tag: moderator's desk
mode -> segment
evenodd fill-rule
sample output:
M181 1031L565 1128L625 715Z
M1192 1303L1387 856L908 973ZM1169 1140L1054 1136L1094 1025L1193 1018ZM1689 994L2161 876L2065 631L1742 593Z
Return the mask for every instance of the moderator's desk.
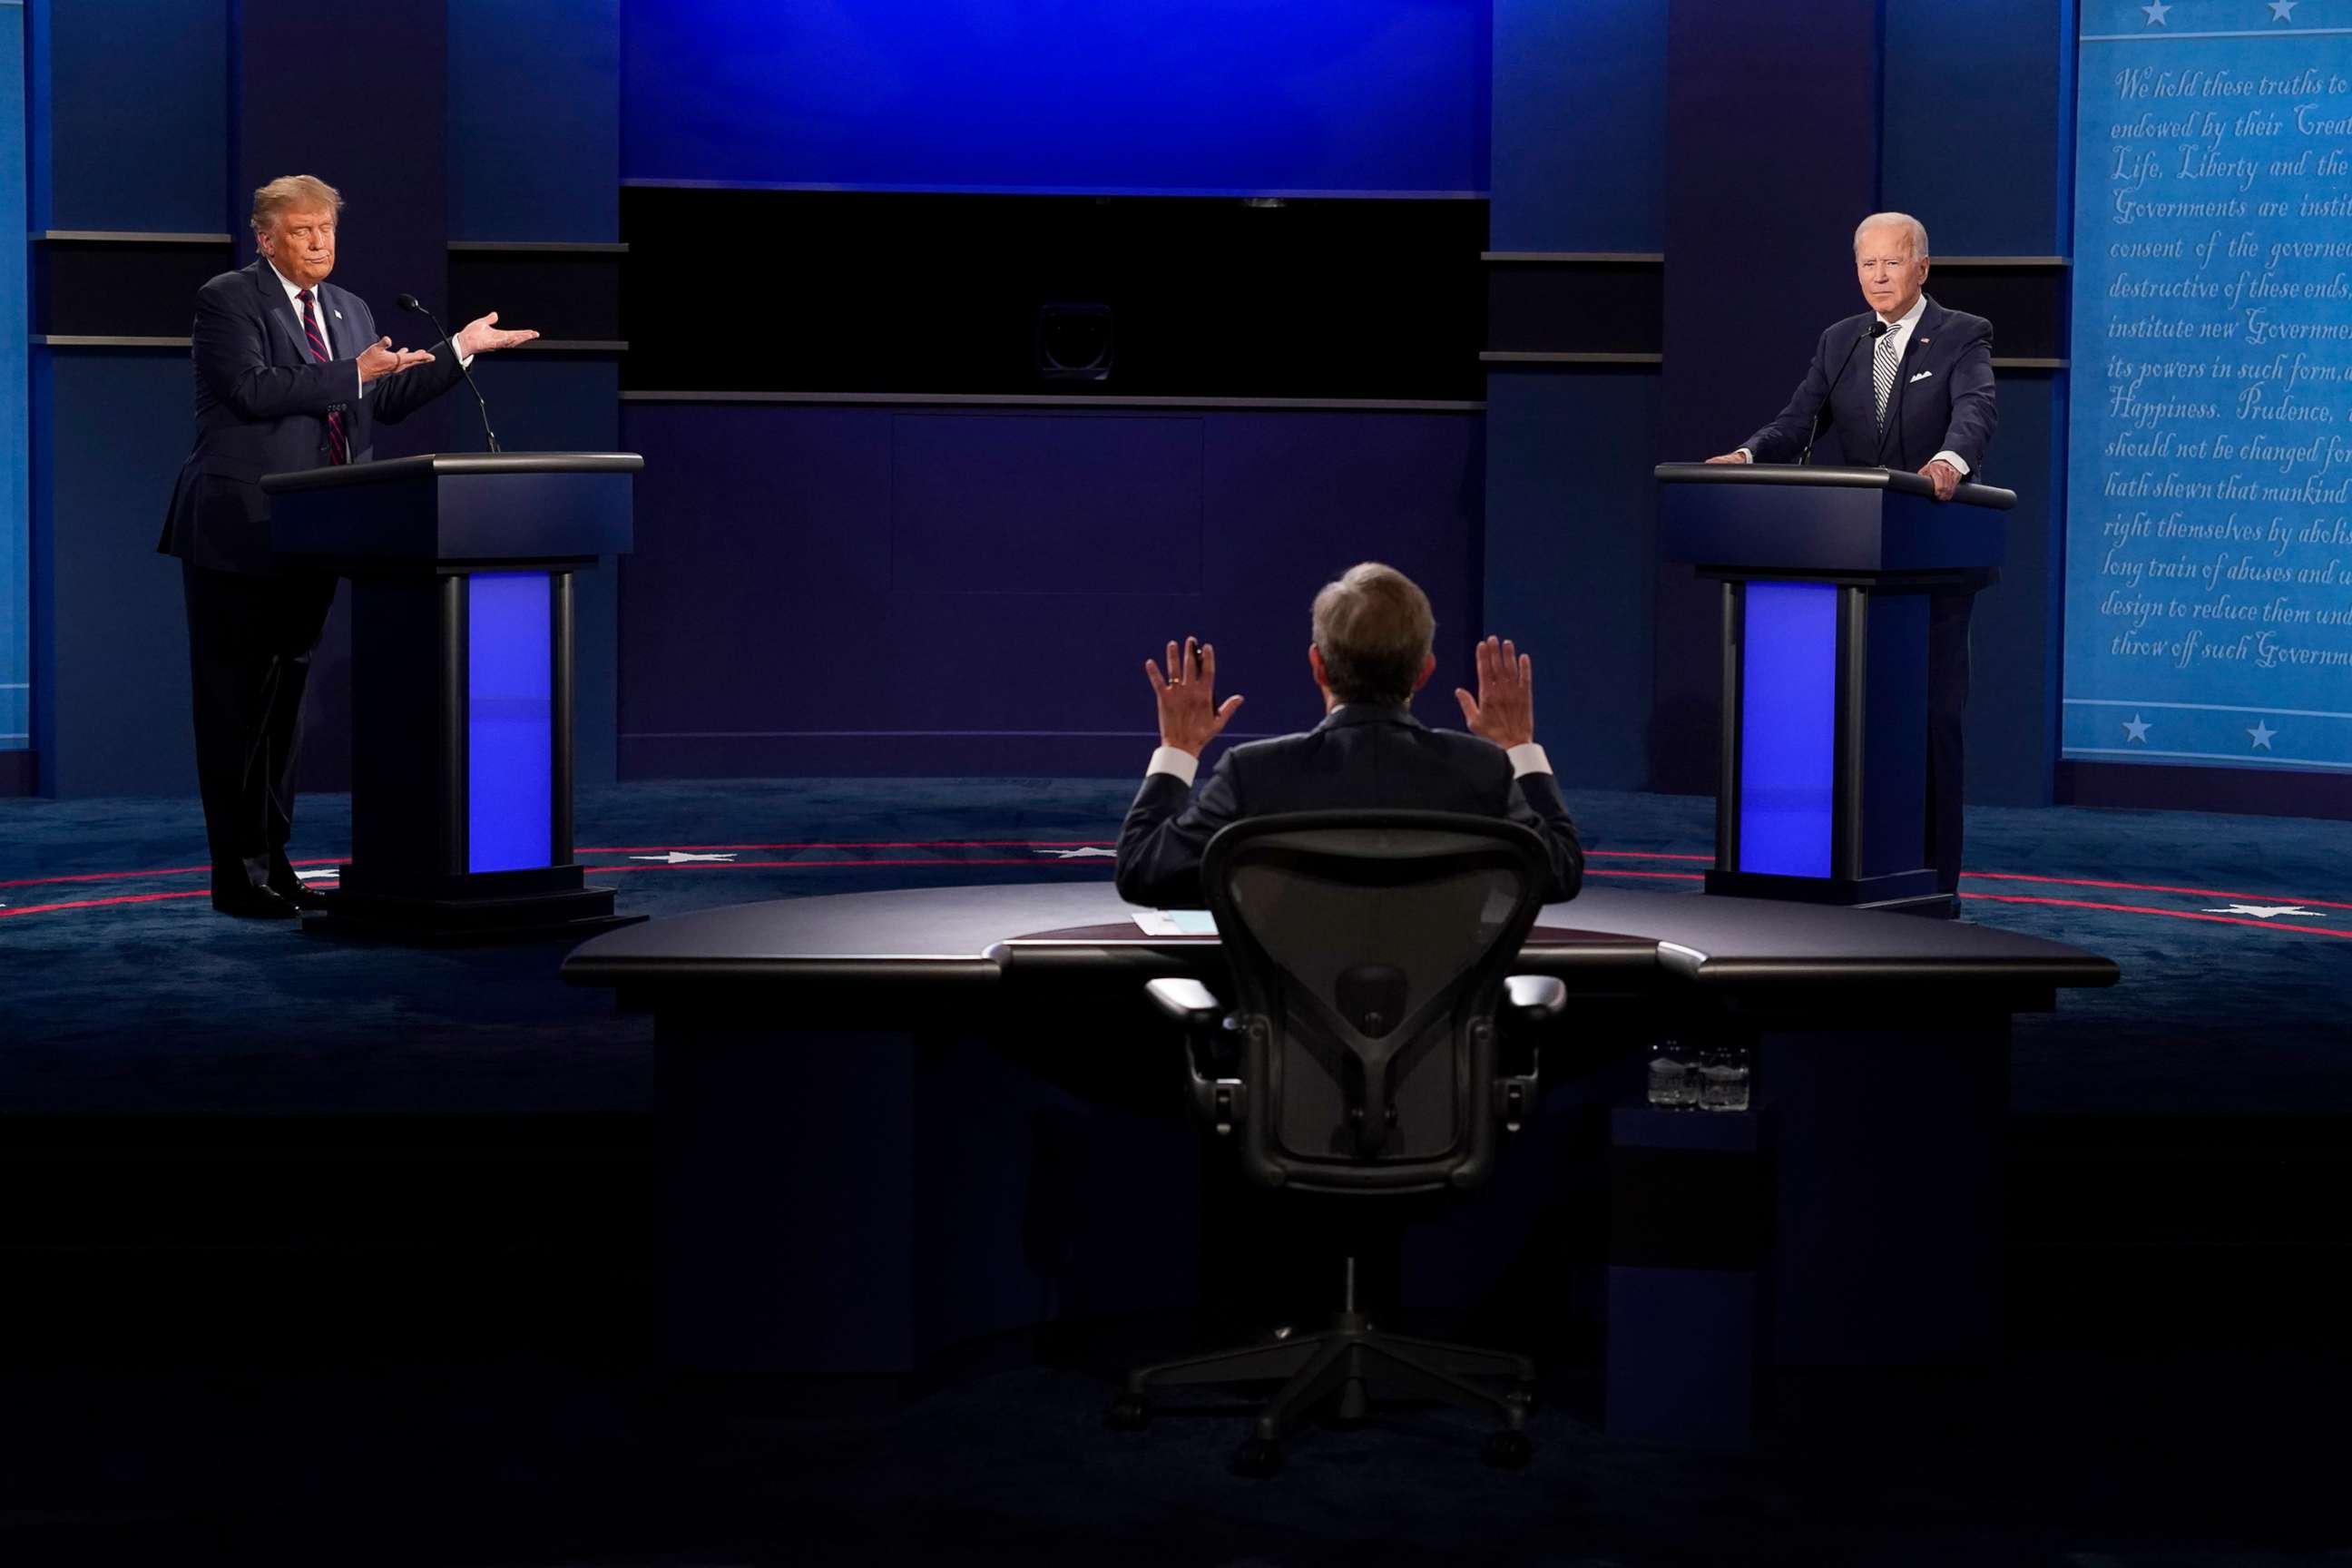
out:
M564 977L654 1012L666 1185L669 1349L682 1364L733 1372L895 1372L982 1333L1190 1300L1197 1133L1177 1111L1175 1050L1140 1005L1146 978L1219 973L1214 939L1146 937L1108 884L920 889L775 901L655 921L593 939L565 960ZM1720 1014L1756 1031L1758 1098L1776 1172L1768 1279L1770 1357L1788 1365L1984 1362L1998 1349L2001 1149L2012 1014L2050 1009L2060 988L2112 984L2116 966L2090 952L1990 928L1858 910L1601 889L1546 910L1517 968L1562 976L1581 1000L1550 1067L1572 1065L1578 1021Z

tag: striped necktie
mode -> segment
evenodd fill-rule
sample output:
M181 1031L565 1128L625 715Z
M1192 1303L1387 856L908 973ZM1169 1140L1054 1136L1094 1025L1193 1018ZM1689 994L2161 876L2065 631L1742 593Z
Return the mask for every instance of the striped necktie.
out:
M1891 395L1897 374L1899 357L1895 345L1897 333L1891 330L1879 339L1874 353L1874 384L1877 421L1881 433L1885 431Z
M313 359L320 363L331 363L332 358L314 313L312 290L303 289L299 296L302 310L302 324ZM349 461L343 413L331 410L326 416L331 463L338 466Z

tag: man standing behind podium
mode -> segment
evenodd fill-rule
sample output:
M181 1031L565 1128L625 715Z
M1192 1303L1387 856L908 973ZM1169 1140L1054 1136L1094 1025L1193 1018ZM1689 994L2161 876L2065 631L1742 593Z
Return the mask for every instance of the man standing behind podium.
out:
M288 919L320 900L301 887L288 860L301 700L313 654L333 599L337 579L276 561L262 475L369 460L374 425L397 423L457 384L472 356L531 341L537 332L499 329L493 312L457 331L450 358L394 347L359 297L325 282L334 265L341 195L313 176L278 178L256 191L251 218L259 257L246 268L215 277L199 290L193 330L196 439L176 481L158 551L181 558L190 639L197 762L211 860L213 906L227 914Z
M1157 697L1161 741L1123 826L1117 854L1116 888L1129 901L1165 908L1202 906L1202 861L1207 844L1220 828L1244 816L1308 810L1370 808L1445 811L1505 817L1537 833L1550 866L1546 901L1571 900L1580 889L1585 857L1545 752L1534 741L1531 659L1492 637L1475 647L1478 694L1456 689L1469 735L1428 730L1410 711L1411 698L1434 673L1434 618L1427 596L1406 574L1381 563L1364 562L1324 587L1314 600L1308 663L1326 702L1326 719L1312 731L1256 742L1228 750L1203 787L1192 793L1200 754L1244 701L1238 695L1216 703L1214 649L1191 639L1168 645L1166 670L1147 658L1145 668Z
M1923 293L1930 265L1927 230L1906 213L1880 213L1862 220L1853 241L1858 279L1869 310L1834 324L1821 335L1811 366L1785 409L1734 451L1707 459L1710 463L1802 462L1824 421L1836 434L1846 462L1918 473L1931 481L1937 501L1949 501L1962 481L1979 471L1998 423L1991 363L1992 325L1983 318L1945 309ZM1969 624L1973 593L1948 590L1929 595L1928 787L1925 847L1942 893L1957 890L1962 849L1963 721L1969 684Z

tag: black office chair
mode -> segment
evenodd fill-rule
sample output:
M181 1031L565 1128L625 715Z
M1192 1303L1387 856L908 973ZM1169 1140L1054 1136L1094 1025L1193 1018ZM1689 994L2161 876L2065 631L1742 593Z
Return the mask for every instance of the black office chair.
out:
M1153 981L1152 999L1187 1029L1192 1101L1216 1135L1235 1144L1245 1173L1259 1186L1359 1198L1464 1190L1489 1173L1503 1130L1515 1130L1536 1100L1532 1047L1522 1071L1505 1071L1498 1049L1498 1021L1539 1025L1561 1012L1566 992L1558 980L1505 976L1540 907L1548 861L1534 834L1500 819L1444 814L1346 811L1259 817L1228 826L1207 847L1203 879L1239 1000L1230 1007L1193 980ZM1148 1423L1152 1387L1285 1379L1234 1460L1238 1473L1267 1475L1280 1465L1283 1436L1328 1399L1345 1419L1369 1412L1367 1384L1490 1413L1504 1424L1486 1445L1487 1462L1509 1468L1527 1463L1535 1365L1525 1356L1394 1335L1374 1328L1356 1301L1356 1257L1349 1256L1340 1307L1328 1330L1137 1369L1111 1409L1112 1425L1130 1430ZM1507 1379L1507 1390L1492 1392L1472 1378Z

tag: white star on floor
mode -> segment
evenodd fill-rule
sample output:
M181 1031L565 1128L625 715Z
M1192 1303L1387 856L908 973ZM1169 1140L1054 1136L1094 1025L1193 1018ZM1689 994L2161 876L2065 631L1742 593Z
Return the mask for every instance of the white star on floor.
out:
M2258 720L2257 726L2247 730L2254 749L2272 750L2271 741L2278 731L2267 726L2266 721Z
M2147 17L2147 26L2166 26L2166 16L2172 7L2163 0L2153 0L2153 3L2140 6Z
M2283 21L2291 21L2292 12L2301 0L2268 0L2269 8L2274 20Z
M695 862L730 862L736 858L736 852L716 853L694 853L672 851L665 855L654 856L631 856L631 859L673 865Z
M299 881L306 882L320 879L334 879L339 878L339 868L321 868L310 869L298 869L295 874Z
M2126 742L2146 742L2150 723L2142 720L2137 711L2132 720L2126 721L2123 726L2126 732Z
M1065 860L1081 858L1116 858L1115 849L1097 847L1087 847L1074 849L1060 849L1049 848L1038 849L1037 853L1055 856Z
M2327 918L2319 912L2293 905L2284 906L2261 906L2243 904L2234 904L2228 906L2208 910L2202 912L2247 916L2265 921L2284 914L2322 919Z

